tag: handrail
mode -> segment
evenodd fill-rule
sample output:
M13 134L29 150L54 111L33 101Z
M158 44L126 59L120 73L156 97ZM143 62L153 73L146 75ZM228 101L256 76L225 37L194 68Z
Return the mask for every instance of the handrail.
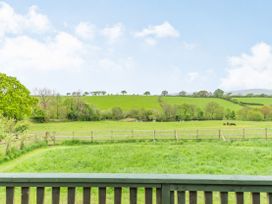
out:
M188 200L190 204L197 204L199 199L198 192L203 191L205 204L213 204L213 192L220 192L220 204L227 204L229 200L228 192L234 192L236 196L236 204L242 204L247 203L260 204L260 193L267 193L268 200L265 203L272 204L272 176L253 176L231 175L194 175L172 174L102 174L74 173L70 174L66 173L0 173L0 186L6 187L6 204L14 204L15 195L14 191L16 187L21 187L21 204L29 204L31 198L29 193L30 188L36 187L36 204L50 203L47 200L45 203L45 188L52 187L52 204L60 204L61 187L68 188L67 197L67 203L72 204L79 203L76 199L76 188L83 188L83 197L79 200L84 204L91 204L91 188L98 188L98 204L106 204L107 188L114 188L114 204L121 204L122 198L122 188L129 188L129 204L136 204L138 200L137 191L140 187L145 189L144 199L145 204L175 204L175 195L177 195L177 200L179 204L186 204ZM244 196L244 193L251 193L251 201L247 201ZM153 198L153 191L156 190L156 198Z

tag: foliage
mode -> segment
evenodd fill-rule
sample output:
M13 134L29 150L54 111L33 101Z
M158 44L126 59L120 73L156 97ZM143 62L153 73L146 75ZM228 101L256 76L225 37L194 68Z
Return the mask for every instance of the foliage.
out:
M221 98L224 96L224 91L220 89L216 89L213 94L214 97Z
M22 119L26 116L30 115L33 106L37 102L30 94L29 90L23 85L14 77L7 76L6 74L0 73L0 112L4 117L13 118L18 120Z
M224 107L223 107L218 104L214 102L211 102L207 104L205 108L205 115L206 119L215 120L222 120L224 117Z

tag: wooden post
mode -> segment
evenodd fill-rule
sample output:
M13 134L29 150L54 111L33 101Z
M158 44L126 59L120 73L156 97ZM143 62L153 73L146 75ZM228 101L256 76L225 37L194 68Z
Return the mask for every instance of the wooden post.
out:
M243 139L245 139L245 128L243 128Z
M153 142L155 142L155 136L156 132L157 131L153 130Z
M93 142L94 138L93 137L94 133L95 132L91 131L91 142Z
M175 137L176 141L178 141L178 137L177 130L175 130Z
M134 130L131 130L131 137L133 140L134 136Z
M199 135L199 130L197 128L196 133L196 139L198 139Z
M219 128L218 133L219 141L221 138L221 128L220 130Z
M75 134L74 130L72 133L72 140L74 140Z
M265 128L265 138L267 141L268 137L268 130L269 129Z

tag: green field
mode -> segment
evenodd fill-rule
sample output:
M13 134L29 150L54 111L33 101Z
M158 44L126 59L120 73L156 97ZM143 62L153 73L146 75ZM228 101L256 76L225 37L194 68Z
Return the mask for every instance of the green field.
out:
M185 103L188 104L193 104L200 108L204 109L207 104L211 102L213 102L217 103L222 106L226 109L234 110L236 111L242 108L241 107L241 106L237 104L230 102L229 101L217 98L204 98L184 97L165 97L161 98L166 102L173 105L180 105Z
M248 103L256 103L266 105L272 105L272 99L270 96L269 98L261 97L237 97L238 98L233 98L241 102Z
M132 122L110 121L95 121L91 122L87 121L86 122L82 121L77 122L61 122L39 123L31 123L30 128L30 132L39 131L54 131L58 132L65 131L79 131L102 130L170 130L186 128L190 128L194 129L201 128L233 128L231 129L240 128L272 128L272 121L265 121L260 122L248 121L234 121L236 124L236 126L223 126L224 121L197 121L175 122Z
M262 175L271 175L272 171L272 142L254 142L195 142L173 143L140 143L85 145L75 146L60 146L44 148L36 150L10 162L0 165L0 172L86 172L135 173L179 173L202 174L239 174Z
M82 99L89 104L94 106L102 110L106 110L110 109L114 107L119 107L124 110L139 109L145 108L143 109L156 109L160 110L161 109L158 96L138 96L128 95L126 96L115 95L111 96L86 96ZM225 109L238 110L242 107L241 106L225 100L217 98L205 98L183 97L179 97L161 97L162 101L174 105L180 105L185 103L194 105L198 107L204 109L208 102L215 102L224 107Z

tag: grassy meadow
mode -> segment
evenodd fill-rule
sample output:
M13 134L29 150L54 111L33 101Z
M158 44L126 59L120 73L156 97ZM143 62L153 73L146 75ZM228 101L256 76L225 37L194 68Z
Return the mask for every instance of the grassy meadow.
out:
M149 96L127 95L123 96L121 95L109 95L105 96L86 96L82 99L89 104L94 106L102 110L106 110L110 109L114 107L119 107L124 110L139 109L143 108L146 109L156 109L160 110L161 109L160 105L159 98L166 103L174 105L191 104L195 105L195 106L203 109L210 102L215 102L222 106L226 109L235 110L233 111L240 110L241 106L223 99L217 98L202 98L190 97L168 96L164 97L154 96Z
M272 128L272 121L262 121L258 122L252 121L233 121L237 126L224 126L223 123L227 121L218 120L220 121L194 121L172 122L136 122L114 121L88 121L66 122L60 122L38 123L30 123L30 132L43 131L54 131L58 132L67 131L79 131L102 130L170 130L186 128L196 129L199 128L233 128L231 129L240 128Z
M255 103L265 105L272 105L272 98L270 97L236 97L238 98L233 98L241 102L248 103Z

